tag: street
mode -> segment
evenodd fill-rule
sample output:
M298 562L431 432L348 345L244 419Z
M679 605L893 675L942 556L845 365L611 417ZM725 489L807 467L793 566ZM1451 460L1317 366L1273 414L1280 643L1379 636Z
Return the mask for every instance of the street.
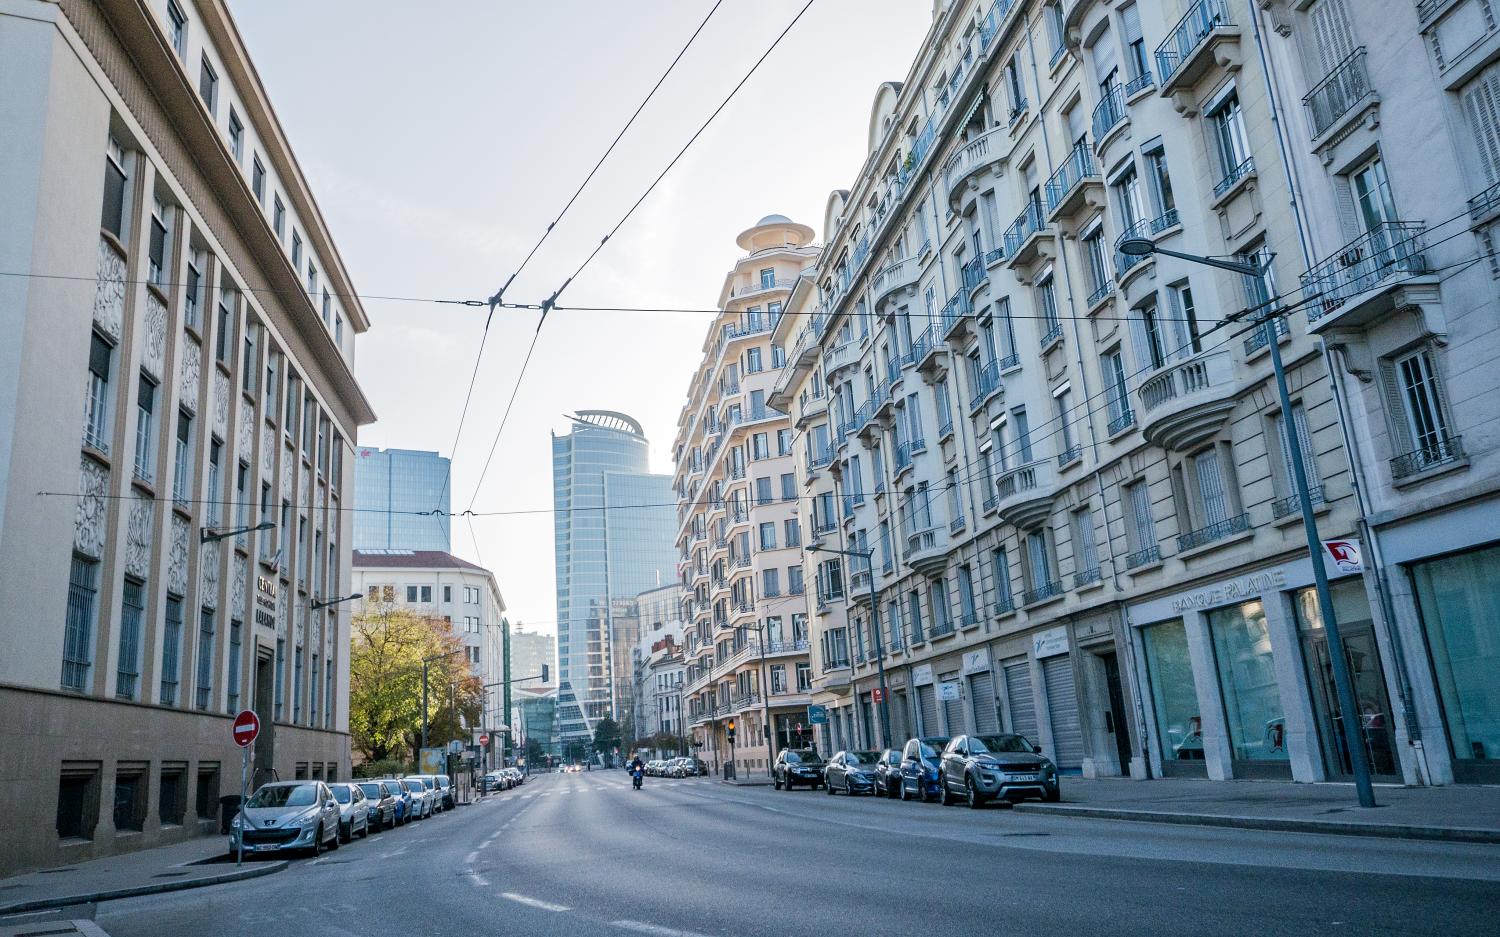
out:
M538 935L705 934L915 933L956 925L967 932L1204 934L1421 933L1450 935L1486 932L1500 900L1498 847L1044 817L992 805L982 811L757 787L732 787L707 779L651 779L636 793L622 770L536 777L522 787L398 831L384 832L316 860L299 859L285 872L240 883L99 904L95 921L113 937L174 937L190 935L368 935L529 933Z

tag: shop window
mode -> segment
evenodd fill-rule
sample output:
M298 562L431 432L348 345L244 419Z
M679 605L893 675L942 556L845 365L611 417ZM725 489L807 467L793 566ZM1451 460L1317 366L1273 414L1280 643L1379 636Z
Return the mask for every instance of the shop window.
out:
M147 814L147 798L148 776L146 762L122 762L117 766L114 792L113 813L114 825L117 831L142 831Z
M1285 711L1280 702L1270 637L1262 602L1258 600L1240 606L1213 610L1208 616L1233 760L1287 762Z
M100 765L96 762L63 762L59 779L56 827L60 839L93 839L99 810L100 790Z
M1500 547L1489 548L1417 564L1412 567L1412 576L1453 754L1461 762L1487 762L1492 766L1500 764L1500 685L1494 677L1500 665L1500 594L1493 585L1500 580Z
M161 825L182 825L186 811L186 785L187 765L180 764L164 764L161 769L158 791L158 815Z

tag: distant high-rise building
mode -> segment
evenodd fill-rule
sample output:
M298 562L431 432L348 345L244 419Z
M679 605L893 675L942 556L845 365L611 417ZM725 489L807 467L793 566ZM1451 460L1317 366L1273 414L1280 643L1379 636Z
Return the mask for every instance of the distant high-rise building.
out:
M613 689L612 636L608 622L611 597L628 597L676 578L674 494L669 476L648 473L648 444L640 424L626 415L609 411L579 411L568 434L553 436L557 607L558 716L561 739L590 737L596 720L605 716L620 718Z
M355 485L354 550L402 550L451 552L450 503L451 493L450 460L435 452L360 447L355 460ZM434 509L443 513L424 516L416 514Z
M554 655L556 640L554 635L523 631L524 624L518 622L511 636L510 650L512 679L517 681L540 674L543 664L547 665L550 669L547 682L534 681L524 685L528 686L556 686L559 678L555 666Z

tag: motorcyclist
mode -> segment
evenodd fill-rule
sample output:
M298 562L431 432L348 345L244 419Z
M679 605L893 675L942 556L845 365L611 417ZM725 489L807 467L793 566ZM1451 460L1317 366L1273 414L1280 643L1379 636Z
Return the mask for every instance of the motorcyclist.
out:
M644 775L644 763L638 753L629 765L630 773L637 784L639 784Z

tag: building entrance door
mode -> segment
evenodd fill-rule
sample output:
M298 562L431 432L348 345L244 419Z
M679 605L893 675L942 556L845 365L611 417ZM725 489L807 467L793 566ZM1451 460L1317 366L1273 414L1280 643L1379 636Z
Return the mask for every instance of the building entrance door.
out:
M1391 715L1381 666L1372 629L1368 627L1347 628L1341 624L1340 628L1355 696L1360 710L1359 727L1372 773L1376 775L1395 776L1397 772L1392 741ZM1349 760L1347 728L1338 708L1326 632L1320 630L1304 633L1305 651L1326 766L1330 775L1345 778L1352 777L1352 767Z
M275 779L274 764L275 731L274 706L275 660L273 648L262 645L257 645L253 675L254 683L252 695L253 708L263 728L254 744L254 762L251 783L252 790L261 783Z
M1117 654L1113 651L1100 655L1104 667L1109 704L1109 708L1105 713L1105 730L1113 736L1117 750L1121 775L1128 775L1130 771L1131 749L1129 735L1127 714L1124 702Z

